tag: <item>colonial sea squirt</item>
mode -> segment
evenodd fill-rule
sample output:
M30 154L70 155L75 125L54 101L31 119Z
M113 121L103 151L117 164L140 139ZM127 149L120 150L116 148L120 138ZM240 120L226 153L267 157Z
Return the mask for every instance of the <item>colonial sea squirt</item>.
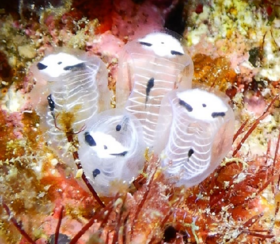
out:
M148 147L152 148L155 143L155 129L158 122L158 116L162 98L170 91L174 89L187 89L191 88L191 81L193 74L193 64L191 58L181 44L179 37L173 33L165 32L157 32L146 35L144 38L137 39L128 43L124 46L122 54L120 56L118 69L119 73L116 89L117 106L125 109L139 120L143 127L144 139Z
M235 78L233 77L224 89L230 89L231 95L227 91L234 103L235 112L238 116L239 112L246 116L241 117L237 116L236 128L247 119L250 119L242 131L236 134L239 135L234 144L234 157L228 160L232 163L225 164L216 171L214 176L209 178L197 187L193 187L186 192L182 198L178 197L176 202L182 200L182 204L166 206L166 212L162 212L164 218L172 210L172 215L167 221L163 222L159 218L144 222L146 215L148 215L153 207L157 209L164 209L163 201L166 199L166 195L162 194L165 191L155 191L159 188L153 189L153 185L163 184L159 182L161 178L155 177L152 184L146 184L134 193L132 196L136 203L128 209L127 201L123 198L125 202L124 207L130 214L131 218L135 219L134 223L128 222L121 210L117 216L114 208L106 224L103 215L104 211L96 211L95 215L99 214L95 225L101 225L98 230L102 238L106 242L108 234L114 234L115 226L111 223L119 223L118 219L121 219L119 226L121 230L128 230L135 229L134 236L141 235L147 238L142 238L142 244L155 239L159 242L163 240L167 242L171 242L166 226L172 227L170 229L186 242L190 242L195 243L195 236L201 242L207 243L208 242L216 243L229 242L245 242L249 243L260 242L272 242L277 241L277 236L279 236L279 229L276 222L274 225L274 220L278 218L279 214L278 207L278 199L272 190L277 188L279 163L279 156L276 157L277 153L274 154L274 149L279 131L274 126L274 118L278 122L279 103L273 108L266 111L268 115L265 120L261 119L261 122L251 127L251 123L255 121L254 115L248 114L243 109L252 101L243 100L240 96L245 95L248 91L263 100L267 106L275 94L278 90L278 82L271 82L274 78L266 79L265 85L259 86L257 93L255 85L257 77L255 73L247 75L241 68L241 72L238 76L238 83L234 84ZM275 36L277 36L277 18L275 18L272 24L268 26L269 30L266 28L267 19L272 15L268 15L266 10L272 7L273 11L277 6L271 1L261 1L261 4L244 6L244 1L233 1L222 7L214 1L212 5L206 4L197 4L195 1L187 1L187 5L184 9L188 11L187 17L188 19L188 34L187 39L190 44L194 44L194 39L203 41L204 49L201 44L192 48L195 53L206 53L209 55L200 55L204 61L196 61L206 74L209 67L207 60L213 52L223 56L211 61L211 77L199 76L198 81L204 83L208 79L208 84L212 84L214 78L219 72L224 73L222 77L230 76L234 70L229 71L230 68L222 67L225 62L218 63L225 56L230 59L229 65L241 67L240 62L236 63L236 55L247 62L248 58L248 52L253 46L256 51L260 45L264 47L263 59L264 64L261 69L266 67L266 57L274 50L276 54L279 53L277 47L273 41ZM34 18L30 19L28 14L23 8L23 15L27 17L26 21L21 21L17 22L18 17L13 14L13 19L10 19L9 13L11 10L6 11L7 14L1 15L6 23L1 30L4 36L1 50L6 54L11 66L16 72L11 73L8 81L4 79L2 91L6 89L5 83L10 83L12 79L17 78L16 85L26 85L25 80L22 80L24 73L22 67L28 68L29 60L19 53L20 48L26 47L30 48L35 53L40 53L42 49L51 44L55 45L70 46L77 45L73 43L72 39L79 40L78 46L82 48L86 46L87 50L96 51L90 46L92 38L98 46L101 55L108 55L112 54L106 48L104 42L100 42L99 34L90 35L93 28L89 30L93 25L95 20L88 19L79 19L79 14L81 9L76 9L71 8L70 13L63 11L58 14L51 10L56 10L52 9L40 9L40 13L36 16L40 17L40 24L34 24ZM3 224L1 234L1 241L9 243L19 240L19 236L12 232L13 228L9 228L6 223L11 222L11 217L15 216L18 221L23 220L23 228L32 235L36 233L36 240L38 231L37 233L38 222L42 220L44 225L44 219L38 219L39 215L35 215L34 210L44 218L46 211L41 211L42 207L38 208L41 203L49 208L49 214L48 222L51 221L53 228L57 222L57 215L51 215L50 210L55 209L53 205L45 205L46 201L41 202L41 196L44 192L47 197L55 191L46 191L42 188L49 186L52 188L60 190L60 186L56 186L54 181L47 184L42 183L41 192L28 187L35 181L30 181L30 173L25 181L26 175L22 166L31 169L30 161L25 160L23 165L22 163L18 167L20 174L18 180L10 181L12 183L10 188L4 188L3 197L11 209L11 215L6 215L4 209L1 214ZM28 137L23 134L23 138L32 148L31 153L28 152L27 144L26 146L21 139L19 141L23 148L23 151L25 146L26 150L23 155L19 151L12 153L2 155L2 160L10 161L9 165L6 164L2 165L3 179L1 185L6 187L10 182L6 180L12 175L11 171L15 168L16 164L13 165L14 157L23 156L35 155L34 160L38 161L38 158L42 162L36 155L40 156L47 151L49 152L48 148L43 148L37 147L31 137L40 136L40 134L32 132L36 130L37 117L33 113L31 118L28 113L22 113L25 119L21 121L19 117L13 117L18 114L9 114L2 110L2 120L4 128L4 132L3 139L11 149L19 148L12 146L18 142L17 138L10 136L14 129L10 127L17 125L18 127L14 133L21 129L20 124L23 124L25 132L28 132ZM67 229L69 236L73 236L75 232L72 228L66 228L69 222L74 218L79 221L81 216L85 217L84 222L90 220L92 211L98 208L94 202L89 210L84 204L84 198L80 197L72 204L73 200L70 198L77 197L76 190L81 189L78 187L73 188L73 184L68 181L63 181L63 177L61 177L57 174L57 180L60 180L66 187L61 189L60 194L53 203L61 202L59 200L63 200L62 204L72 205L75 208L75 216L71 215L69 211L65 212L62 219L61 232L66 234ZM248 40L248 29L246 23L243 29L239 25L240 21L244 23L243 17L245 12L240 10L240 3L242 9L246 9L247 24L249 23L249 33L252 26L252 20L257 20L259 24L259 30L261 27L264 31L259 32L253 28L253 32L258 36L257 40ZM213 18L222 20L223 27L229 26L228 23L229 18L224 18L238 13L232 20L236 25L230 25L232 27L229 32L227 28L223 28L222 33L226 31L233 35L222 38L220 26L220 22L215 24ZM55 169L60 169L64 165L51 166L50 161L46 163L49 167L42 173L56 172L60 173ZM131 18L137 15L129 16L128 12L119 11L119 16L125 21L130 22ZM40 236L48 236L55 232L44 229L40 227ZM148 193L144 205L141 198L141 194L146 185ZM271 147L269 139L272 137L267 137L266 128L273 131ZM139 218L133 214L141 203L143 211L139 211ZM152 230L149 232L144 229L137 228L136 223L142 224L147 229ZM240 90L244 85L244 90L235 96L232 89ZM133 239L126 235L128 231L124 232L123 239L128 241ZM106 20L111 21L110 16L112 11L107 11L107 16ZM202 13L198 15L195 11L198 5ZM30 192L33 196L28 197L25 201L23 197ZM17 92L12 86L9 91L21 94L19 90ZM251 133L248 139L241 140L247 131L246 136ZM141 3L135 4L137 11L141 5L147 1ZM6 67L2 62L2 74L6 71ZM168 199L166 203L172 203L176 200L175 196L172 200ZM156 201L160 203L157 208L151 204ZM277 55L268 61L277 62ZM132 27L136 28L136 24L139 24L141 30L142 28L141 23L133 23ZM109 61L108 65L115 65L116 58L112 62ZM274 75L275 67L270 66L270 70ZM42 176L34 171L34 178ZM246 167L242 168L242 164L237 162L242 162L247 163ZM88 236L84 235L83 242L88 241ZM224 48L228 43L230 47L225 52ZM153 171L147 170L148 175L152 175ZM15 187L14 182L20 183L19 187ZM166 223L165 226L158 227L160 223ZM114 34L119 34L116 26ZM24 221L27 215L30 222ZM23 195L21 189L27 189ZM15 208L15 205L21 205L21 208ZM252 150L252 143L257 146ZM71 21L64 22L65 17ZM216 79L215 82L219 82L223 79ZM89 231L90 235L94 235L93 231ZM147 18L140 17L144 22ZM3 106L6 98L1 101ZM19 101L13 97L12 101ZM15 142L11 145L11 138ZM237 207L231 209L232 204ZM155 19L150 13L150 18ZM204 31L201 35L201 27ZM240 45L244 46L240 51ZM251 134L252 128L256 128ZM270 152L265 153L266 148ZM105 25L101 23L102 29ZM6 145L3 144L3 151ZM77 231L78 226L74 225ZM107 47L111 43L106 43ZM275 174L270 174L270 172L275 172ZM193 197L188 197L189 193ZM72 28L74 23L75 30ZM94 13L94 11L86 11L89 12ZM231 89L229 84L233 85ZM127 196L132 197L129 193ZM127 38L131 38L130 34ZM169 183L166 187L170 187ZM151 198L154 194L155 198ZM34 197L38 199L34 201ZM24 9L26 4L23 4ZM205 51L205 46L208 50ZM248 150L250 155L247 155ZM59 171L63 174L65 172ZM111 200L114 202L115 198ZM33 201L32 205L29 203ZM115 27L113 22L112 26ZM30 207L33 209L31 212ZM221 43L226 45L220 45ZM192 218L195 218L194 222ZM34 122L31 124L27 123Z
M183 91L174 91L168 94L163 101L163 105L160 112L160 120L162 123L158 125L157 131L158 137L163 134L163 136L157 145L156 151L160 153L163 147L163 157L161 164L165 175L178 186L184 185L188 187L199 184L214 171L231 148L234 130L234 115L232 110L228 103L227 99L220 94L221 97L201 89L196 88Z
M115 194L122 189L127 189L129 183L137 176L144 165L145 160L144 157L145 145L142 132L142 127L138 120L128 113L124 113L123 110L113 109L101 113L95 116L86 122L86 130L78 135L80 144L79 153L80 160L85 173L92 183L95 189L100 195L111 196Z
M126 188L131 181L139 172L143 168L144 162L144 143L142 137L142 129L137 119L133 116L122 110L112 109L108 110L111 94L108 89L107 70L104 63L96 56L89 56L80 51L68 50L67 51L57 50L57 53L53 53L48 55L33 67L36 78L42 81L47 81L38 84L36 91L37 93L40 89L42 93L40 100L36 107L37 112L41 115L43 127L46 127L46 137L49 144L62 160L71 165L73 159L71 153L67 153L67 146L68 142L66 132L75 133L79 133L79 149L78 154L85 174L94 188L99 194L108 196L113 195L122 188Z
M43 102L38 104L40 114L44 110L49 128L47 132L50 143L57 148L63 148L67 141L64 131L79 132L79 155L84 172L98 193L107 196L114 195L123 185L127 186L143 167L145 146L151 147L156 153L166 155L161 163L166 176L178 185L193 186L204 180L218 165L230 149L233 133L233 113L226 101L211 93L197 89L191 89L191 80L193 73L193 65L189 56L183 48L178 39L166 33L151 33L145 37L127 44L120 59L119 74L117 85L117 106L122 109L113 109L102 112L108 108L110 95L107 86L107 78L106 67L100 59L94 56L88 57L79 53L75 55L63 52L49 55L35 66L48 83L43 93L44 97ZM61 119L65 115L72 120L70 124ZM223 133L224 137L217 137L218 133Z
M73 133L81 130L87 120L91 118L99 111L109 108L110 104L110 94L108 89L107 70L105 65L99 57L93 55L89 56L84 52L76 50L68 50L56 49L54 53L49 54L34 66L32 70L37 80L37 84L30 97L36 102L36 110L41 117L42 126L46 131L46 138L49 145L63 158L69 161L69 154L67 157L67 139L65 133L72 131Z

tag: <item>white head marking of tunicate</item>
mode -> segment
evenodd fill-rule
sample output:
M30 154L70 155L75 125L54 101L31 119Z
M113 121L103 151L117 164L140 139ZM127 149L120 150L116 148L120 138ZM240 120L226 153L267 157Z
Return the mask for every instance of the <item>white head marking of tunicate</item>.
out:
M223 100L214 94L198 89L194 89L190 90L187 90L183 92L177 92L177 96L179 99L179 104L184 107L186 108L186 110L191 117L195 119L208 121L212 121L216 119L218 117L223 117L227 111L228 109L226 105L224 104Z
M175 57L179 55L184 55L184 51L182 47L180 42L177 39L170 35L163 33L158 32L160 33L153 33L149 34L143 38L139 39L138 42L146 49L151 50L157 55L161 57L165 57L170 58Z
M125 156L127 153L127 148L125 147L112 136L108 134L101 132L91 132L90 135L92 137L96 144L95 146L91 146L91 150L92 148L96 153L99 158L112 158L120 156L121 157Z
M68 73L74 68L84 64L84 61L79 59L76 57L72 55L66 53L60 52L60 53L48 55L41 61L37 64L37 68L41 71L40 72L52 78L55 78Z

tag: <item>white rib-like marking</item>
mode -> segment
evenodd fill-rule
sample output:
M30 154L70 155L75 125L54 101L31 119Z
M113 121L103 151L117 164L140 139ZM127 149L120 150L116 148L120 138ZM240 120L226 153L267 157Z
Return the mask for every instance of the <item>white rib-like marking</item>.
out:
M153 147L155 142L155 131L158 121L161 102L164 96L170 91L179 87L189 88L191 85L191 79L193 72L193 65L190 57L183 49L179 41L170 35L165 33L154 33L142 39L152 41L152 46L147 48L139 43L141 39L130 42L124 47L124 51L119 60L119 79L117 83L117 103L125 106L126 110L133 114L142 124L144 137L147 146ZM152 77L154 80L154 86L150 88L149 94L147 94L147 88L148 82ZM184 55L171 55L172 46ZM164 38L160 43L159 38Z
M65 135L66 130L71 130L76 133L78 131L84 126L85 122L94 116L98 112L100 104L105 109L109 107L110 94L107 85L107 70L105 65L97 56L87 56L80 52L78 58L60 51L60 53L49 55L39 62L47 66L46 68L38 71L48 83L48 92L47 97L50 93L55 107L52 113L47 108L47 114L43 114L37 110L41 116L46 119L46 123L49 127L46 132L48 144L51 144L55 151L59 151L58 154L65 154L67 150L67 139ZM85 65L66 71L63 68L67 66L74 66L81 63ZM73 117L68 126L71 128L66 128L65 121ZM56 118L56 123L58 128L55 128L54 117ZM55 74L52 73L53 69L57 70ZM105 96L100 96L100 93L107 95ZM56 68L59 61L61 64ZM44 103L48 102L45 97L45 99ZM70 63L71 60L76 63Z
M230 150L233 134L233 127L234 118L232 110L223 100L210 93L197 89L181 92L172 92L168 97L173 112L173 118L168 141L165 150L166 159L162 161L162 165L165 169L166 175L175 181L177 185L182 185L191 186L197 184L206 178L217 166L225 155ZM188 111L184 106L179 104L179 99L182 100L192 107L193 111ZM224 112L226 116L214 118L211 117L212 112ZM220 147L220 154L216 154L216 147ZM188 158L190 148L194 153ZM202 104L206 104L207 108L203 108ZM227 140L222 140L224 136ZM193 101L190 97L194 97ZM204 115L207 120L204 120Z

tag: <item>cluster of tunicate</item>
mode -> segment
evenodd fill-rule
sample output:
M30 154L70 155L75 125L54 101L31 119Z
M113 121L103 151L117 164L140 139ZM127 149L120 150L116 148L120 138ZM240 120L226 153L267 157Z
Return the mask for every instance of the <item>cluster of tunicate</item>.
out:
M44 114L45 121L48 126L48 139L57 146L66 143L65 132L78 133L79 147L78 154L85 174L99 194L109 196L115 194L123 185L127 186L141 171L145 163L144 155L147 148L161 157L161 166L166 177L178 186L184 185L188 187L199 183L212 173L230 149L232 141L234 116L226 98L219 94L211 93L202 89L192 89L193 65L192 60L176 35L169 32L156 32L139 39L130 42L125 45L119 59L118 76L116 91L117 109L109 109L110 94L107 88L108 81L106 67L99 57L67 51L63 53L60 49L57 53L48 55L36 65L36 69L48 83L41 97L43 101L38 108L40 115Z

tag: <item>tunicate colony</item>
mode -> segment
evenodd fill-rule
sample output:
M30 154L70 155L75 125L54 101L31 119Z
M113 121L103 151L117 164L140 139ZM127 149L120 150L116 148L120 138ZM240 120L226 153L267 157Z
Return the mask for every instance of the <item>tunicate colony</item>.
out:
M166 31L152 33L142 38L129 42L125 45L119 58L118 77L116 88L116 109L110 109L110 93L107 87L107 72L106 67L99 57L79 51L57 49L55 53L49 54L33 67L33 72L36 78L46 80L45 84L37 88L41 95L36 110L43 119L46 128L46 137L49 144L58 154L65 155L62 149L67 142L64 132L70 130L78 134L79 147L78 154L85 174L97 192L101 195L110 196L115 194L122 185L128 186L144 167L145 160L144 155L147 148L161 158L161 167L166 177L170 182L180 186L184 185L188 187L198 184L214 171L231 148L234 126L234 115L226 97L221 94L215 94L199 88L192 89L193 65L191 58L181 43L179 37L172 33Z

